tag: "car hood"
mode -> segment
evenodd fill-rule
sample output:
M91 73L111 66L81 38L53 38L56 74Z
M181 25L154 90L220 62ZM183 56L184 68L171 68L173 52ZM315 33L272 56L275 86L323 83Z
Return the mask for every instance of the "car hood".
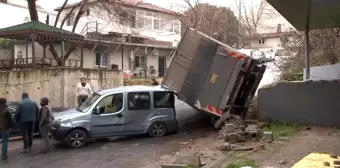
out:
M59 112L57 112L53 114L55 118L58 118L62 120L66 120L75 118L81 116L82 116L87 114L82 112L77 111L74 107L74 109L70 109L65 111Z

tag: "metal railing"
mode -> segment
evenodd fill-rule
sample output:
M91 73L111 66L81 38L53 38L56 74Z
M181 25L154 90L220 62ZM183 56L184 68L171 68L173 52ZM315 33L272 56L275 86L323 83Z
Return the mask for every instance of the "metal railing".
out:
M30 69L34 68L33 65L33 59L31 58L25 59L27 58L18 58L14 59L0 60L0 70L4 70L23 69ZM35 68L43 68L56 67L60 67L57 62L54 58L36 58L36 61ZM77 68L81 68L81 60L67 59L65 62L63 67Z

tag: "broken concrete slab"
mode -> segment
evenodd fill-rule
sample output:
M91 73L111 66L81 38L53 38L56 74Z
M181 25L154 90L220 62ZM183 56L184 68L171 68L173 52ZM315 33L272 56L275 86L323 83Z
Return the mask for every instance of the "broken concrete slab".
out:
M183 154L179 154L175 156L177 157L176 158L173 164L188 165L193 166L191 167L199 168L201 164L201 161L199 156L193 155Z
M263 138L265 141L270 143L271 142L274 140L273 133L269 131L265 131L263 134Z
M251 124L247 125L248 126L244 129L247 131L256 130L258 130L258 129L257 125Z
M161 168L188 168L188 166L187 165L177 164L163 164L162 166L161 164Z
M237 151L247 151L252 150L255 148L251 146L238 146L240 147L235 147L233 148L232 146L232 150Z
M236 136L236 141L239 142L246 142L246 138L244 132L238 132Z

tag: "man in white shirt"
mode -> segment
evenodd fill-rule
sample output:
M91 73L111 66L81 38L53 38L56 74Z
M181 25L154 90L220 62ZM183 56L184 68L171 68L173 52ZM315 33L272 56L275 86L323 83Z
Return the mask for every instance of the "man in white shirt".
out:
M78 107L84 102L85 102L87 98L91 95L92 95L93 92L91 87L90 84L87 83L85 78L83 77L79 80L81 80L78 84L76 88L77 102L78 100Z

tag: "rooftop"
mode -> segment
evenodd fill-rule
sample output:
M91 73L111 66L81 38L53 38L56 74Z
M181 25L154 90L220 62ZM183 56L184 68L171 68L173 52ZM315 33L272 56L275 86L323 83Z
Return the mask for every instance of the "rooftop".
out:
M160 86L147 86L139 85L135 85L133 86L122 86L114 88L101 90L96 92L97 93L101 95L114 92L132 91L167 91L167 89L163 88Z
M178 15L178 13L174 11L164 8L154 5L150 3L143 2L142 0L111 0L113 4L114 3L120 3L122 6L131 7L143 9L159 12L175 15ZM79 4L79 2L75 3L68 4L63 8L65 9L73 7ZM98 2L98 0L93 0L95 1L90 2L90 4L93 4ZM61 9L61 7L59 7L54 10L57 11Z
M339 11L340 4L340 0L267 0L271 5L299 31L303 31L307 29L309 22L309 28L312 29L335 28L340 26L340 9ZM309 15L309 21L306 21Z
M254 35L252 38L273 38L280 37L291 36L295 34L293 33L297 33L293 31L291 32L283 32L267 33L263 33Z

